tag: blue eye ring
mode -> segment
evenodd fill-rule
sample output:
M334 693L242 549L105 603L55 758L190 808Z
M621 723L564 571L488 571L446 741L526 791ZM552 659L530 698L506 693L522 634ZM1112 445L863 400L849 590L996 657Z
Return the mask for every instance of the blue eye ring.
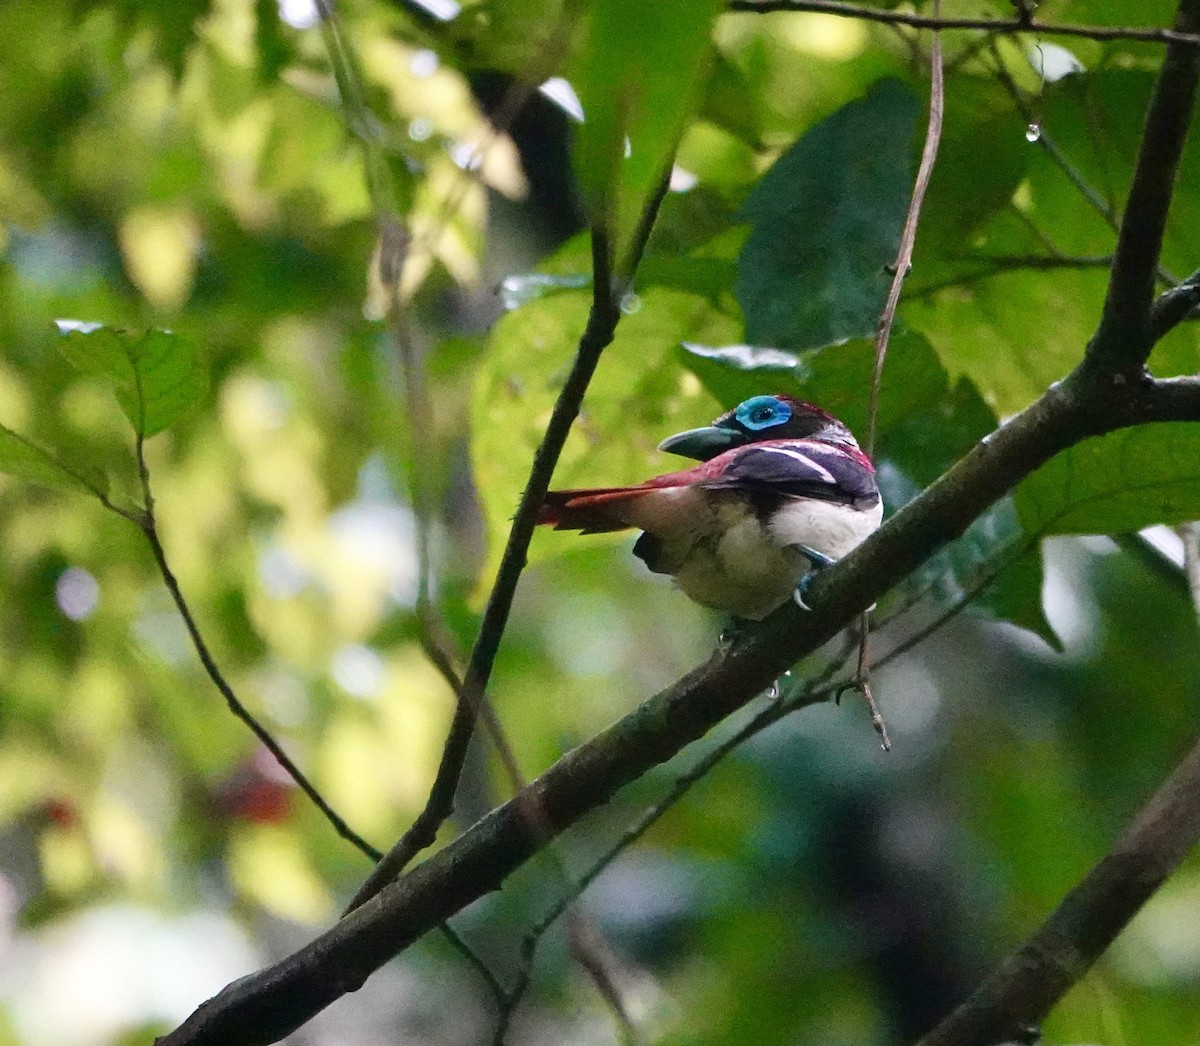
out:
M786 423L792 417L792 411L789 405L773 396L764 395L753 397L745 401L736 408L735 417L738 422L748 429L757 431Z

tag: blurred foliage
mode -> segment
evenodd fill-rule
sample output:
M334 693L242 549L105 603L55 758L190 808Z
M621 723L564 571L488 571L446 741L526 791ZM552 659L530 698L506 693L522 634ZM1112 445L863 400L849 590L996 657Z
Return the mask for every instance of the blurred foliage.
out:
M142 503L135 434L142 433L159 526L172 567L225 677L355 829L386 847L422 806L453 700L420 648L416 595L427 586L454 642L466 648L541 433L587 317L591 256L582 234L543 252L574 199L608 219L622 249L678 138L677 166L645 259L556 473L557 486L633 482L670 466L655 446L755 392L784 390L815 400L864 432L873 325L924 121L924 42L905 31L809 14L723 15L715 3L538 0L337 5L362 78L362 99L345 111L314 8L298 0L202 0L185 4L9 0L0 11L0 791L0 1044L144 1044L226 982L291 949L332 919L368 867L294 788L205 678L139 529L98 500L132 513ZM695 1044L911 1042L1059 902L1192 740L1200 699L1197 622L1176 575L1097 537L1200 516L1195 426L1155 426L1086 443L1040 471L879 606L877 656L976 593L970 609L875 679L897 748L884 759L856 702L815 707L755 738L706 777L597 880L581 903L622 960L622 982L651 1042ZM1051 46L949 33L946 129L882 386L876 455L890 513L1076 363L1099 314L1113 226L1080 188L1119 211L1161 48L1071 39L1078 72L1049 76ZM631 559L628 539L538 533L491 689L520 765L531 775L697 663L719 627ZM1200 1038L1200 867L1193 859L1053 1015L1047 1042L1190 1043ZM303 1042L488 1043L493 1013L475 971L433 936L312 1024ZM533 983L509 1042L616 1041L611 1018L556 925L538 947ZM457 926L508 984L522 935L562 886L542 859L460 916ZM696 757L687 752L630 787L561 842L561 860L581 875ZM1182 276L1200 260L1200 146L1192 140L1177 190L1162 266ZM1046 0L1039 17L1103 24L1164 24L1173 5L1122 0ZM459 826L507 794L505 779L482 746L459 795ZM571 78L586 116L574 139L578 186L566 179L566 119L535 87L556 75ZM390 315L377 209L404 217L400 313ZM1200 336L1192 323L1165 338L1151 362L1163 376L1200 369ZM945 2L944 13L977 16L980 4Z

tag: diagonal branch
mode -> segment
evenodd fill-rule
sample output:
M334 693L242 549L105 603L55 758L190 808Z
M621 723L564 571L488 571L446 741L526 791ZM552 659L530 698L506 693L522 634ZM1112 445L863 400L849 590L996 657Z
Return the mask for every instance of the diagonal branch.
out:
M1109 371L1122 374L1141 369L1153 343L1152 308L1156 268L1160 257L1169 203L1192 116L1200 70L1200 48L1179 43L1169 44L1150 102L1135 171L1119 234L1110 281L1099 329L1088 350L1088 361L1101 364ZM1180 0L1174 25L1177 32L1200 33L1200 0Z
M1200 269L1189 276L1175 287L1161 294L1154 302L1151 309L1151 337L1155 343L1181 323L1196 316L1196 310L1200 308Z
M297 786L312 802L340 836L372 859L378 859L380 852L353 829L328 802L317 788L287 754L280 744L239 698L217 664L212 654L170 565L159 533L155 505L145 453L145 439L139 430L136 437L136 459L144 504L141 512L135 515L105 503L108 507L134 522L142 532L150 548L161 577L181 618L204 671L225 700L231 712L248 727L258 740L272 755Z

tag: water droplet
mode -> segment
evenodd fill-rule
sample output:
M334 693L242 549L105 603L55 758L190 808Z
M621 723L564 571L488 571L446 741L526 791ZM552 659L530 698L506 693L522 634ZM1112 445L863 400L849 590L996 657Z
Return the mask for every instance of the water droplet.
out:
M1027 141L1032 143L1038 141L1041 136L1041 127L1039 122L1031 122L1028 126L1025 135Z
M771 683L766 692L766 696L768 700L773 702L778 700L780 695L778 680Z
M630 315L638 313L642 306L642 300L636 293L630 292L624 296L620 303L620 311L626 315Z

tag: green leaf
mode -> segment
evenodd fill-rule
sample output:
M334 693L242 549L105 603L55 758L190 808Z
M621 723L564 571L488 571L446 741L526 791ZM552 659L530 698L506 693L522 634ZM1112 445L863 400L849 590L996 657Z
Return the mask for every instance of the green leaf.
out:
M1106 69L1067 77L1048 88L1039 114L1043 133L1070 166L1070 174L1042 147L1024 141L1025 118L1014 108L981 117L974 137L998 146L977 153L1013 173L1012 149L1027 149L1023 180L1008 205L978 227L970 244L955 245L942 215L958 217L957 204L976 182L993 203L1006 180L974 171L970 160L963 172L965 184L927 202L925 213L932 216L930 250L947 249L955 253L939 260L921 253L900 308L905 322L927 334L950 371L969 375L999 414L1020 411L1079 362L1102 312L1107 273L1103 260L1115 247L1115 234L1108 221L1089 204L1074 179L1081 179L1115 210L1127 194L1153 76L1145 70ZM1175 188L1161 263L1179 276L1193 269L1200 252L1200 180L1182 177ZM1195 330L1181 329L1156 350L1150 365L1156 373L1195 373L1200 350ZM1200 170L1200 145L1194 139L1185 148L1182 171ZM1077 267L1033 268L1056 255L1073 259ZM959 177L958 169L938 161L941 175ZM968 209L963 220L970 227L979 213ZM917 247L921 251L927 223L923 216ZM969 140L955 151L960 157L969 150ZM970 139L969 125L956 133Z
M255 43L258 56L258 75L260 83L266 84L275 81L292 56L289 42L283 33L278 0L255 0L254 6L255 28Z
M51 488L79 493L84 492L98 496L107 493L107 478L91 469L79 470L59 462L52 454L5 426L0 425L0 472Z
M1046 617L1042 595L1044 583L1044 568L1040 541L1035 547L1021 555L999 573L994 581L981 595L977 605L997 619L1010 622L1042 638L1056 652L1062 653L1064 649L1062 641Z
M752 224L752 232L741 255L735 292L746 317L746 339L756 344L805 350L872 333L891 279L885 268L894 260L912 185L911 145L918 108L914 94L900 82L888 79L877 84L866 98L844 106L810 130L774 164L748 198L739 216Z
M575 138L575 162L582 194L593 219L610 227L618 270L625 267L626 255L648 200L659 190L686 121L697 105L711 62L711 30L722 4L717 0L593 0L583 21L584 42L571 74L586 117Z
M1144 425L1088 440L1056 456L1017 487L1015 498L1022 525L1031 534L1117 534L1157 524L1173 525L1200 518L1200 423Z
M207 376L191 342L168 331L131 332L96 324L84 324L73 321L58 321L59 330L63 334L62 349L67 358L83 372L109 381L123 411L138 434L148 438L168 428L195 407L207 389Z

